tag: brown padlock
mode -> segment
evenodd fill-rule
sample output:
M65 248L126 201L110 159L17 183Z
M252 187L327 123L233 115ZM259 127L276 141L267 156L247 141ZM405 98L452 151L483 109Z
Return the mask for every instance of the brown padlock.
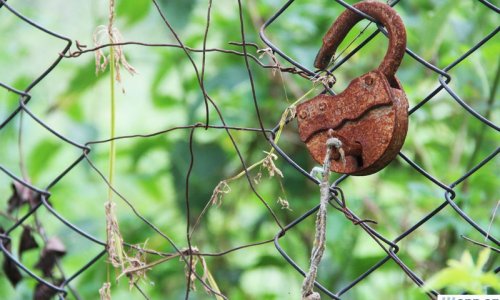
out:
M338 139L342 143L331 163L331 170L338 173L357 175L369 175L382 169L394 159L404 143L408 126L408 101L400 83L395 74L404 55L406 44L406 32L401 18L391 7L381 2L363 1L353 6L378 21L387 29L389 38L388 50L382 62L376 70L367 73L353 80L345 90L337 95L319 95L297 106L298 127L301 140L305 142L310 153L315 160L322 164L326 153L326 141L330 136ZM323 40L323 44L315 60L315 67L322 69L326 68L340 43L355 24L361 20L362 16L348 9L341 14L328 31ZM340 156L341 151L345 156Z

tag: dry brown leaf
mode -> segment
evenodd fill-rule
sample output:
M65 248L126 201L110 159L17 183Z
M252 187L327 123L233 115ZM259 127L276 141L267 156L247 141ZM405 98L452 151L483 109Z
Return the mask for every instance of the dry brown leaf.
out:
M110 291L111 286L110 282L105 282L101 288L99 290L100 300L111 300L111 289Z
M22 279L22 275L17 265L4 253L4 259L3 263L2 268L7 278L11 284L15 287ZM11 252L11 245L10 240L6 239L0 241L4 244L4 246L7 251ZM0 228L0 232L2 235L5 231L1 226Z
M7 212L10 214L20 207L25 204L29 204L33 207L40 202L39 194L31 189L16 181L14 181L11 186L12 186L12 194L8 201L8 205Z
M126 255L123 249L123 239L121 234L116 216L114 209L115 205L113 202L107 201L105 204L106 226L107 240L107 249L109 260L113 266L113 267L122 269L126 268L124 263Z
M42 283L38 283L35 288L35 289L33 297L34 300L51 300L57 293L57 291L46 285ZM57 286L61 284L64 281L61 279L59 279L52 283Z
M274 160L277 160L277 155L272 153L266 152L265 152L267 155L264 160L262 164L267 170L269 174L270 177L274 177L276 174L283 178L284 177L283 174L280 169L277 168L274 163Z
M286 209L291 210L290 207L289 202L287 200L280 197L279 196L277 202L280 204L282 209Z
M21 237L20 241L19 250L19 257L21 257L24 252L33 249L38 248L38 244L34 238L32 234L32 229L28 227L24 227Z
M52 277L52 270L56 263L58 258L62 257L66 254L66 250L64 245L61 240L56 237L51 237L47 242L40 256L39 260L35 266L37 268L41 270L45 277Z
M228 194L231 190L230 186L228 185L226 180L223 180L219 182L219 183L215 188L212 195L210 199L211 204L214 205L220 206L222 203L223 196L224 194Z

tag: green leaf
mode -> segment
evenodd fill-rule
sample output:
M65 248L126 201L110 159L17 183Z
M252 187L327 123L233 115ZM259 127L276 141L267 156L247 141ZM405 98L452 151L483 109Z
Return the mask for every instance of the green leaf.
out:
M143 191L152 197L158 199L162 197L162 192L161 187L158 180L156 180L155 176L151 175L146 175L142 176L138 176L138 178L136 178L138 184L142 187Z
M447 265L450 267L455 268L460 268L462 266L462 262L457 260L456 260L451 259L447 261Z
M497 291L500 291L500 278L498 275L491 272L490 272L480 276L479 280L482 285L491 287Z
M445 268L437 273L428 280L423 288L430 289L440 289L451 286L464 286L461 284L468 282L474 282L474 279L468 271L464 267L463 269L459 268Z
M78 69L69 80L69 83L65 91L57 97L57 102L51 105L47 111L47 113L60 109L65 109L68 114L77 121L83 121L83 114L79 99L80 99L81 95L86 92L100 80L107 77L103 75L109 72L107 68L100 76L95 75L95 64L94 60L90 60L90 61Z
M464 251L461 257L460 261L462 265L468 268L472 268L471 269L475 267L472 256L471 255L469 251Z
M79 68L73 75L69 80L69 84L65 94L74 93L78 94L82 93L87 90L91 87L95 85L101 78L105 78L107 76L103 76L107 71L100 73L98 77L95 73L95 60L89 60L89 62Z
M179 104L180 100L184 98L184 94L185 92L180 78L176 75L170 78L169 77L172 73L181 72L176 68L180 65L172 63L174 61L181 61L184 54L182 51L172 53L168 53L164 55L159 63L152 81L150 89L154 106L162 108L167 108Z
M492 251L488 248L484 248L479 254L478 260L476 266L479 271L481 271L487 262L491 252Z
M118 2L117 11L117 16L122 17L126 20L126 25L132 25L140 21L145 18L148 14L151 7L151 1L147 0L123 0Z
M461 257L460 261L454 260L448 260L448 267L440 271L430 278L424 287L426 289L456 288L462 290L475 294L480 294L488 286L489 286L495 289L500 289L500 278L491 272L485 274L482 269L488 260L491 249L486 248L479 253L477 264L474 264L473 259L469 251L464 251Z
M259 257L257 262L256 262L255 266L261 267L266 266L282 266L282 262L281 259L275 256L269 255L263 255Z
M27 165L31 178L34 180L47 169L51 161L55 158L57 153L61 146L61 144L54 141L49 140L45 139L38 143L30 153Z

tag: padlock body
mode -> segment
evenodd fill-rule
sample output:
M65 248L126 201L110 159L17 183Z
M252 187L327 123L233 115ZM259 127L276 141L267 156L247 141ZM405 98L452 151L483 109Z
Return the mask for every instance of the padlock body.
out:
M354 79L343 92L335 96L327 95L319 95L297 106L297 111L299 132L301 140L305 142L311 155L318 163L322 164L326 153L326 142L329 137L329 132L345 145L361 145L361 153L354 155L346 155L345 160L337 159L331 161L331 170L338 173L357 175L368 175L376 172L383 168L395 158L402 146L407 133L408 123L408 102L399 82L395 77L391 79L392 86L384 75L380 71L375 70Z

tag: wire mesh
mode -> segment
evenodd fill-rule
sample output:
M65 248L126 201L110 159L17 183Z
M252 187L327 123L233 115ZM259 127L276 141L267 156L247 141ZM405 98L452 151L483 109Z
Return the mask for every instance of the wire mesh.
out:
M186 193L187 249L179 245L138 211L108 180L90 159L89 154L95 144L110 143L110 139L79 144L64 136L44 122L43 118L32 112L29 107L32 97L31 93L41 81L51 81L47 77L65 57L75 57L98 49L83 49L78 46L77 54L69 52L74 43L70 39L37 24L24 16L4 0L0 0L0 13L16 15L18 22L24 22L47 35L66 43L49 67L45 70L25 88L20 91L0 81L0 87L19 96L19 104L0 125L0 131L12 123L15 117L25 115L63 143L82 151L80 155L44 187L33 186L26 178L20 177L0 164L0 170L12 179L14 192L22 199L24 193L31 194L29 211L17 219L11 227L5 229L0 235L0 248L4 255L27 275L49 290L49 294L64 298L70 293L79 300L78 292L71 287L71 282L106 255L106 242L95 237L68 221L49 201L52 188L79 164L88 164L112 190L114 194L130 206L134 215L167 241L176 252L172 253L149 253L163 257L178 255L187 266L189 274L204 283L200 275L191 267L193 258L200 255L219 256L245 248L273 242L278 252L296 271L305 276L305 271L294 260L281 245L280 241L299 224L314 215L320 205L315 206L290 223L282 225L271 208L256 190L236 141L231 133L235 131L247 131L259 134L271 145L287 164L303 175L304 181L310 180L318 185L319 180L314 177L274 142L281 127L281 122L273 128L264 128L249 61L257 62L262 68L277 69L300 76L309 81L314 81L319 73L291 57L268 37L267 33L275 24L280 22L280 18L297 0L290 0L264 23L260 32L261 39L270 48L272 53L288 62L292 66L266 65L247 51L252 45L246 41L241 2L238 1L241 25L241 52L221 49L196 49L185 46L177 35L155 0L152 1L165 24L177 40L177 44L148 44L137 42L126 42L121 45L134 44L149 47L181 47L197 72L207 111L211 105L219 114L221 125L210 125L207 113L207 122L171 128L145 135L118 136L112 140L154 136L177 130L189 131L190 166L186 178ZM280 229L272 240L249 244L218 253L202 253L191 246L189 233L190 225L189 179L195 156L193 149L193 136L198 129L224 130L231 141L245 171L249 186L267 209ZM398 161L414 169L417 175L443 191L442 201L406 230L391 238L385 236L347 207L341 187L344 182L350 180L350 176L340 176L331 186L331 205L336 208L355 226L366 233L385 253L385 257L372 265L356 278L337 290L330 290L325 283L315 282L316 287L332 299L338 299L390 261L394 262L416 285L422 287L425 281L400 256L402 242L447 207L452 208L461 222L466 222L498 248L500 242L487 229L483 228L456 204L455 199L460 198L457 188L468 178L493 161L499 152L498 147L476 165L450 183L445 182L415 162L406 153L400 152ZM61 267L62 280L41 277L28 267L10 250L11 234L14 230L26 227L25 222L42 210L46 210L67 227L92 243L100 246L102 250L73 274L65 274ZM243 56L253 94L253 99L259 120L259 128L250 128L227 126L221 111L203 87L203 65L200 71L189 54L196 51L204 53L214 51ZM467 59L485 44L493 39L499 31L498 27L446 66L440 67L422 58L408 47L405 52L416 63L438 76L438 86L409 110L410 122L414 113L420 110L441 92L446 92L462 109L495 132L499 132L499 127L463 100L449 85L452 78L450 71ZM347 53L330 68L330 73L340 70L348 60L378 35L385 32L384 28L375 23L379 28L362 41L351 51ZM499 14L499 8L486 0L479 2L489 9L491 14ZM340 5L369 18L344 1L336 0L330 5ZM433 299L438 295L438 291L427 291L429 298ZM224 298L226 297L205 284L208 289ZM326 84L324 92L335 93ZM135 286L144 297L148 298L136 283ZM392 1L389 5L396 6L400 1ZM185 297L189 297L189 282ZM124 244L132 248L137 246ZM112 46L108 44L99 48ZM37 220L42 223L47 221Z

